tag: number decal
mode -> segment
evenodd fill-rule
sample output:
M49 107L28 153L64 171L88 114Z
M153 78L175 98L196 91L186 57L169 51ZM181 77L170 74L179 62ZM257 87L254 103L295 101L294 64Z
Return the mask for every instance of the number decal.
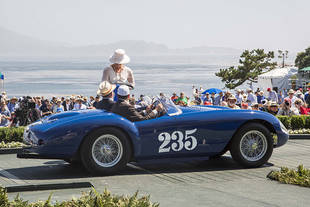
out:
M165 152L169 152L170 151L170 147L164 148L165 147L170 143L170 134L166 132L162 132L164 133L159 134L158 139L159 141L163 142L159 148L159 153Z
M159 153L168 152L170 152L170 149L177 152L182 150L184 148L189 151L194 150L197 146L197 141L196 137L192 136L197 130L198 129L195 129L191 130L186 130L185 133L185 137L184 139L184 134L180 131L175 131L170 135L169 133L165 132L160 133L158 137L159 142L164 142L160 145L159 149ZM169 145L170 141L176 141L171 144L171 147L167 145Z
M186 139L184 146L185 144L185 149L188 150L194 150L192 149L196 148L197 144L197 141L195 137L193 136L188 136L192 134L193 134L198 130L196 129L192 129L194 130L189 130L185 131L185 141ZM190 138L193 141L189 141Z
M176 140L177 142L178 143L173 143L172 142L171 147L173 151L178 151L182 150L184 145L183 142L183 137L184 137L182 132L178 131L174 131L176 132L173 132L171 138L172 140ZM178 149L177 147L178 145Z

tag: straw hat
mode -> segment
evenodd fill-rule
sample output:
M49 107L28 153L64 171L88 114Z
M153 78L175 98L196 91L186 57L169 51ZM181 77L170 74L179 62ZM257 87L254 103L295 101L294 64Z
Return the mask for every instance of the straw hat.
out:
M288 93L290 94L294 94L295 93L293 89L290 89Z
M116 86L111 84L107 81L104 81L100 83L99 88L97 91L98 96L99 95L106 96L110 94L115 88Z
M233 100L237 101L236 97L234 96L230 96L226 99L229 100Z
M9 100L17 100L15 101L19 100L15 97L13 97Z
M114 63L119 64L123 64L128 63L130 62L130 58L126 55L125 50L121 49L116 49L118 50L115 50L113 55L110 57L109 61L114 64Z

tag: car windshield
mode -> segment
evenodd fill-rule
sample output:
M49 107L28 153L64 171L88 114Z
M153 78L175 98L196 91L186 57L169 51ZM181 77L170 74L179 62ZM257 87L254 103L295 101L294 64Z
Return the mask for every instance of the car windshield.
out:
M174 103L169 97L165 96L157 96L156 99L162 103L166 111L169 116L173 116L178 115L182 113L182 110L176 105Z

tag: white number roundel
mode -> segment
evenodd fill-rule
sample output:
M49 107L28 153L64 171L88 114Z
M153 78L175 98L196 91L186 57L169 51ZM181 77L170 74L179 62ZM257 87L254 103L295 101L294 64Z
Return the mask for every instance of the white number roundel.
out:
M175 131L170 135L169 133L165 132L159 134L158 139L160 142L164 142L160 145L159 149L159 153L168 152L170 152L170 149L177 152L177 151L181 151L184 148L189 151L190 151L196 148L197 146L197 139L193 136L191 135L194 134L197 130L198 129L195 129L191 130L186 130L185 133L185 137L184 134L180 131ZM170 141L172 141L171 147L167 145L169 145Z

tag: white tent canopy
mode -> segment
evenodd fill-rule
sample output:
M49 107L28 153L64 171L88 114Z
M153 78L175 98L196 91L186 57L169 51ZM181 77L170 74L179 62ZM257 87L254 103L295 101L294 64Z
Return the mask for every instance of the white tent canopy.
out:
M295 67L286 67L284 68L276 68L270 71L265 73L258 76L258 80L257 84L259 88L265 91L269 88L277 87L280 90L287 89L291 87L289 83L290 76L297 75L298 71L299 70Z

